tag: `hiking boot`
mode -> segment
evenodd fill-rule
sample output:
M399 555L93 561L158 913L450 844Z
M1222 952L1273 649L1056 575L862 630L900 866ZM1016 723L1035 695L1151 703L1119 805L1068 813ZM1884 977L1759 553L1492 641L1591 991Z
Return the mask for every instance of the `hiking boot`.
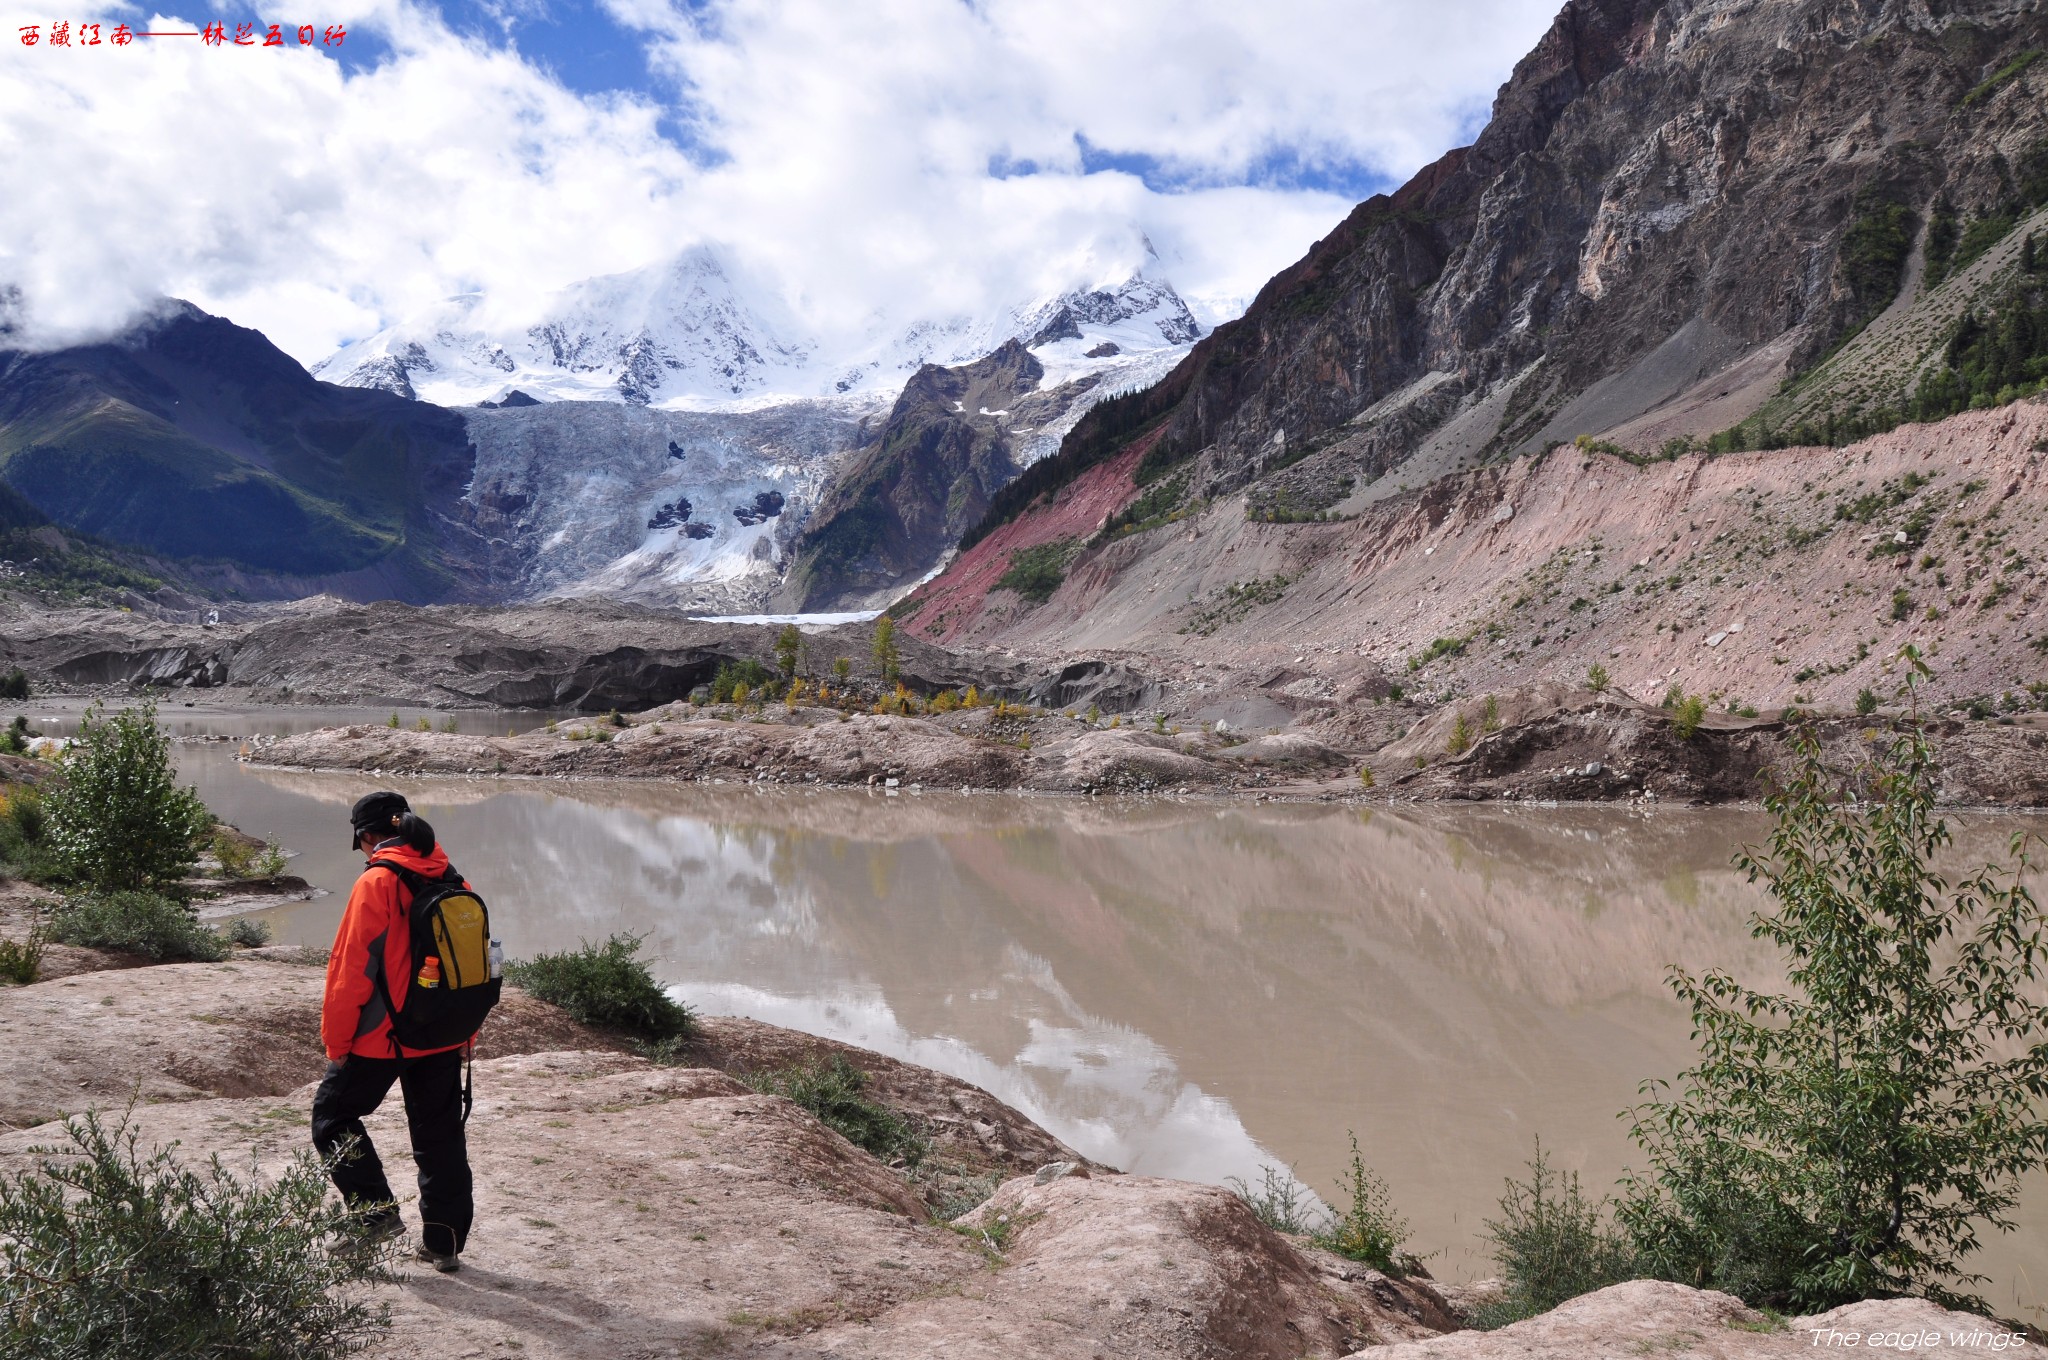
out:
M459 1255L452 1253L445 1254L435 1251L423 1241L415 1247L414 1256L418 1261L431 1265L437 1272L450 1273L460 1270Z
M387 1243L403 1235L405 1226L397 1207L388 1205L376 1212L354 1216L336 1244L336 1251L367 1255L375 1254Z

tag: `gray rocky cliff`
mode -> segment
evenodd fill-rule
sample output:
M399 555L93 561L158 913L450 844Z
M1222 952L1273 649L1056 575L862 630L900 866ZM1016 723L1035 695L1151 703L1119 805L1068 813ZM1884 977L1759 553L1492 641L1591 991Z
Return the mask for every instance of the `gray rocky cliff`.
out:
M1075 393L1039 394L1043 365L1014 339L979 362L951 368L928 364L912 377L879 432L835 480L796 543L782 599L792 608L808 610L850 609L887 596L932 568L963 532L984 514L993 495L1019 473L1019 433L1058 415Z
M1739 420L1889 303L1907 274L1906 248L1941 203L1967 220L2014 203L2025 165L2048 155L2047 70L2028 59L2048 44L2041 0L1572 0L1499 92L1490 123L1471 146L1447 154L1393 193L1370 198L1151 391L1099 407L1079 423L1057 457L993 508L1004 519L1146 430L1164 426L1139 480L1184 467L1190 497L1228 494L1264 480L1253 497L1315 512L1424 449L1446 453L1422 475L1625 425L1726 372L1734 393L1699 419Z

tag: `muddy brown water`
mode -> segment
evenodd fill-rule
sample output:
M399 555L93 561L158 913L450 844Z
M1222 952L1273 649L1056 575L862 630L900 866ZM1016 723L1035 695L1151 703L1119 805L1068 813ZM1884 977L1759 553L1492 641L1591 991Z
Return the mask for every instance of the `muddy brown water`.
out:
M1763 896L1729 861L1767 822L1752 810L1454 806L1394 808L760 789L745 785L374 778L264 770L238 762L235 742L180 745L180 769L222 817L295 850L294 869L326 894L261 912L284 941L327 944L359 860L346 846L346 805L372 786L406 791L489 901L514 958L628 930L688 1004L834 1036L975 1081L1089 1155L1131 1171L1215 1181L1287 1165L1327 1199L1356 1135L1440 1276L1489 1274L1482 1225L1539 1134L1559 1164L1603 1189L1635 1158L1619 1115L1645 1079L1673 1076L1691 1060L1687 1019L1664 985L1668 966L1726 969L1752 985L1783 981L1779 962L1746 929ZM1995 1239L1981 1261L1997 1308L2040 1323L2048 1274L2048 1181L2030 1185L2018 1233ZM284 732L366 717L361 712L167 707L163 719L178 734ZM1976 813L1955 820L1963 860L2002 859L2012 832L2048 820ZM536 718L468 715L462 730L504 732Z

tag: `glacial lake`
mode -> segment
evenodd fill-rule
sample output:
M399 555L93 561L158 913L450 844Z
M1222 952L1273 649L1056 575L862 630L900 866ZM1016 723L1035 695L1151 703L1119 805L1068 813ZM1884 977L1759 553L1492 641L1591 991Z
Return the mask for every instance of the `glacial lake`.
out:
M1677 808L1309 805L797 790L740 785L378 778L268 771L241 764L235 742L180 745L180 771L223 818L296 851L292 867L326 894L261 912L283 941L327 945L361 858L347 848L346 807L370 787L399 787L435 825L454 860L486 894L513 957L635 931L657 971L691 1006L831 1036L948 1072L986 1088L1088 1155L1130 1171L1216 1182L1286 1165L1327 1198L1356 1134L1439 1277L1492 1274L1481 1235L1508 1174L1520 1174L1535 1137L1598 1191L1636 1157L1619 1117L1645 1079L1673 1076L1692 1059L1687 1017L1664 985L1668 966L1725 969L1752 985L1783 982L1779 962L1746 929L1765 896L1729 860L1768 828L1755 811ZM2048 1183L2030 1184L2019 1233L1994 1238L1980 1261L1997 1309L2038 1323L2048 1271ZM168 706L161 716L173 732L245 735L385 717L333 711L226 712ZM1976 814L1953 818L1962 863L2004 859L2010 834L2048 818ZM463 715L468 732L533 726L534 715ZM77 705L32 704L62 731Z

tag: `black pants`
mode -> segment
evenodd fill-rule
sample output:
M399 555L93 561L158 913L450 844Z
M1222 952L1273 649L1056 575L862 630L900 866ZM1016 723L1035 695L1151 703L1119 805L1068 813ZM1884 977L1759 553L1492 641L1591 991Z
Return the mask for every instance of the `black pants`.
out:
M322 1156L331 1158L344 1141L355 1139L352 1155L333 1167L332 1180L351 1209L395 1200L381 1162L361 1120L379 1107L395 1081L401 1086L418 1178L424 1244L443 1255L462 1251L473 1219L472 1174L468 1163L461 1100L462 1051L456 1050L421 1057L381 1059L352 1055L322 1080L312 1106L312 1141Z

